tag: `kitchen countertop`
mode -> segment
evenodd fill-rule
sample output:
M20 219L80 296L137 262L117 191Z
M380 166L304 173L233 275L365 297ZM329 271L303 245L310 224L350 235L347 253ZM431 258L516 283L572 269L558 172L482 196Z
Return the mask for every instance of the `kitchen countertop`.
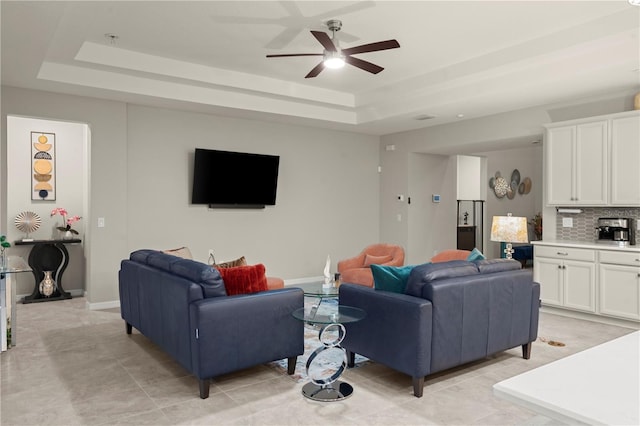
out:
M640 245L619 245L618 243L610 242L583 241L561 240L543 240L541 241L531 241L531 244L543 246L560 246L578 248L619 251L632 252L640 252Z

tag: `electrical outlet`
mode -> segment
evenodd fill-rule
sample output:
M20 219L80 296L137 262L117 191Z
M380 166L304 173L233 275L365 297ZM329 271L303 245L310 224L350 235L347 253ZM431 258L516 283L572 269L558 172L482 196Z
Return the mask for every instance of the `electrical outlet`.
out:
M568 227L569 228L573 227L573 218L562 218L562 226L566 228Z

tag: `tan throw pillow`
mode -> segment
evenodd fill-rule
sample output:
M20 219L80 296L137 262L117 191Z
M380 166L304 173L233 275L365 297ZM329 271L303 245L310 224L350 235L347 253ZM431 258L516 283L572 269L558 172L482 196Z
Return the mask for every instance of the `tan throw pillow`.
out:
M230 261L217 264L213 265L216 267L219 268L226 268L242 266L247 266L247 264L246 260L244 256L240 257L240 258Z
M182 247L180 248L164 250L163 251L164 253L191 260L193 259L192 255L188 247Z

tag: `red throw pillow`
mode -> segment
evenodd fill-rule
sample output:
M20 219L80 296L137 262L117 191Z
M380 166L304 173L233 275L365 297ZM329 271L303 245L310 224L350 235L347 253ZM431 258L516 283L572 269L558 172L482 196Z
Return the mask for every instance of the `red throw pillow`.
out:
M267 290L267 279L265 273L265 267L262 263L255 265L241 266L226 268L217 268L224 282L225 288L228 295L245 294L258 292Z

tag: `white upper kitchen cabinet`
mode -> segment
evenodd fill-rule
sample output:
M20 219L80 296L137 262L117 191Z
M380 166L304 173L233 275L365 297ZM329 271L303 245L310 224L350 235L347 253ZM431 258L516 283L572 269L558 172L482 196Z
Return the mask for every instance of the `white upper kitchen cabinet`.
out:
M547 205L581 205L588 206L607 205L609 181L608 174L608 120L598 120L596 121L548 128L546 133L545 150L546 187Z

